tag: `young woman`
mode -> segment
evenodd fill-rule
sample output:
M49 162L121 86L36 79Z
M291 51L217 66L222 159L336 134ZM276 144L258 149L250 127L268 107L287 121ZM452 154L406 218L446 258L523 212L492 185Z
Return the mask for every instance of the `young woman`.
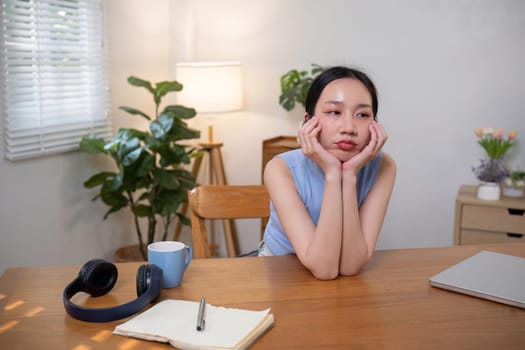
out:
M375 85L363 72L345 67L333 67L324 71L314 80L307 96L305 121L299 131L300 149L281 154L270 161L264 170L264 181L271 199L271 214L259 252L259 256L296 254L302 263L318 279L333 279L340 275L356 275L372 256L387 209L394 184L396 171L394 160L381 150L387 139L386 131L376 120L378 105Z

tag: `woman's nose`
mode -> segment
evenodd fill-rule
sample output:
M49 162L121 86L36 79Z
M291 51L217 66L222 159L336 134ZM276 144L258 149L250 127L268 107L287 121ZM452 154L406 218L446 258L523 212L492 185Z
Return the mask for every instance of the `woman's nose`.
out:
M342 132L351 134L352 135L356 134L357 130L355 125L354 120L351 115L345 114L341 120L341 126Z

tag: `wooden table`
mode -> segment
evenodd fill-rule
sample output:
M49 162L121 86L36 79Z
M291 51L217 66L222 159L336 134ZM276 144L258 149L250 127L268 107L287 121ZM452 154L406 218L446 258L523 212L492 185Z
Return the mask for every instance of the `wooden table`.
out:
M431 287L428 282L429 277L454 264L484 249L525 257L525 243L476 246L472 245L452 247L377 251L372 260L360 275L353 277L341 277L332 281L318 281L300 264L295 256L255 258L203 259L192 261L186 273L181 287L163 290L162 299L174 298L198 301L203 294L211 304L260 310L271 306L276 322L274 327L256 342L252 349L525 349L525 310ZM5 349L170 349L168 345L112 335L113 328L122 321L106 323L86 323L70 318L64 311L61 298L63 287L76 276L80 266L15 268L7 270L0 280L0 348ZM81 294L75 297L77 303L92 306L112 306L135 298L135 274L139 263L118 264L120 276L116 286L109 295L98 298L88 298Z

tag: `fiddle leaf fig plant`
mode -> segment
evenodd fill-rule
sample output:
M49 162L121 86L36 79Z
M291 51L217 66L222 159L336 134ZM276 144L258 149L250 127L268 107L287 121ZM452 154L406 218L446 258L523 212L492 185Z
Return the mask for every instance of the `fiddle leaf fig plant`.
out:
M176 217L185 225L190 225L189 219L178 211L182 204L187 202L187 192L196 186L196 179L184 166L190 163L192 158L203 155L195 148L179 143L179 141L200 138L200 132L189 128L186 121L196 115L195 109L179 105L169 105L160 110L162 100L168 93L181 91L183 86L176 81L165 81L154 84L131 75L127 81L133 86L146 89L152 96L155 108L153 116L131 107L118 107L130 115L142 117L149 121L149 130L144 131L130 128L121 128L109 142L98 136L86 136L81 139L80 150L92 154L104 154L114 160L116 171L103 171L93 175L84 183L84 187L89 188L99 187L99 192L92 200L101 199L109 208L104 216L104 220L111 214L129 206L133 215L138 241L143 258L146 259L146 246L157 239L157 223L162 222L161 239L166 240L170 225ZM144 234L140 222L143 218L146 222L146 231Z
M305 102L310 86L315 78L323 69L323 67L317 64L312 64L312 68L309 70L301 70L293 69L282 75L280 79L281 93L279 97L279 104L287 111L291 111L295 106L298 103L305 107Z

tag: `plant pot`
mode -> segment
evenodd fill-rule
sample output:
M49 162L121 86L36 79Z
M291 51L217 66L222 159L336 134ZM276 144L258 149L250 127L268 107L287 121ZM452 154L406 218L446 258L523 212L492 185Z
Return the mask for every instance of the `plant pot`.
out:
M523 188L519 188L513 187L503 186L502 193L504 196L509 197L513 197L517 198L525 196L524 195L524 190Z
M499 200L501 195L501 190L500 185L499 183L491 182L484 182L479 185L477 194L478 198L482 199L483 200Z
M135 244L133 245L124 246L120 248L118 248L115 252L115 262L119 263L120 262L140 262L145 261L140 251L140 249L139 244Z

